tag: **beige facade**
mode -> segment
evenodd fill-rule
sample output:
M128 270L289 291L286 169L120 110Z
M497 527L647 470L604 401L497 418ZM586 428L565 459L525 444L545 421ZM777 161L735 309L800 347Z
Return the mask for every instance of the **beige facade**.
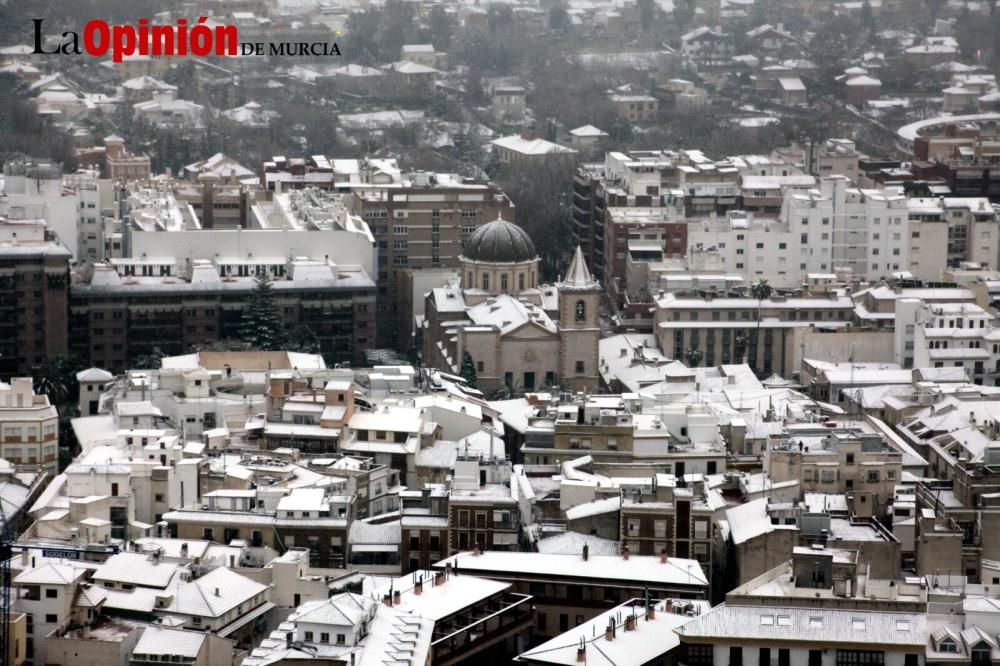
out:
M10 384L0 383L0 456L25 471L45 469L53 474L57 473L58 453L58 414L46 395L34 394L32 378L13 378Z
M574 391L595 389L599 382L597 363L598 358L600 286L590 275L579 248L571 263L565 280L555 285L538 285L539 260L526 234L511 223L498 220L480 229L470 240L460 260L460 274L466 283L463 288L454 283L431 291L426 298L422 343L425 365L459 373L466 353L470 356L475 367L478 388L488 394L504 388L513 392L534 390L544 386L563 386Z

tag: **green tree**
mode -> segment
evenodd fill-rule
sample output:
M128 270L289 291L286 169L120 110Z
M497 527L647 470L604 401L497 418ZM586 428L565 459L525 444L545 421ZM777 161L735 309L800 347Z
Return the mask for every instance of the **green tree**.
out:
M554 5L549 11L549 25L550 29L558 31L566 30L570 25L570 20L567 5L561 2Z
M463 357L460 371L460 375L467 383L471 388L477 388L477 372L474 360L468 351L463 352Z
M435 5L431 10L428 19L429 33L430 31L429 39L434 44L436 49L447 51L450 48L455 30L455 19L440 5Z
M686 364L691 368L699 366L704 356L703 352L697 347L691 346L684 353Z
M312 328L305 324L300 324L289 333L287 343L284 347L289 351L313 354L319 353L321 348L320 340Z
M285 339L284 324L274 296L273 285L269 275L265 273L256 277L256 285L249 302L243 311L240 328L240 339L256 349L268 351L280 350Z
M158 346L154 346L152 350L148 353L141 354L135 357L132 362L133 366L139 369L160 369L161 361L166 355Z

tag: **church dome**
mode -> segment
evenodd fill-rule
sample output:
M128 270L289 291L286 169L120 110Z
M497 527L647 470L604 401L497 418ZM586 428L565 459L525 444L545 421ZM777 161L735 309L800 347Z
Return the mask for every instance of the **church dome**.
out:
M519 263L534 260L537 256L532 240L522 228L511 222L499 218L478 228L464 245L462 256L467 260L489 263Z

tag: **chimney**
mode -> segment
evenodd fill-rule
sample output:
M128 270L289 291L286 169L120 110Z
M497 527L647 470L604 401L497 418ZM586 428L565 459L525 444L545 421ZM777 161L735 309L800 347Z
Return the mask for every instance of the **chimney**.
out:
M628 560L629 558L629 547L626 543L625 545L624 543L622 553L623 560Z
M474 548L473 552L475 556L479 556L482 554L482 550L480 544L477 542L474 547Z
M415 582L414 589L414 594L419 596L422 592L423 582L422 583L422 577Z
M436 572L434 580L434 586L438 586L444 584L446 580L446 576L444 572ZM449 567L450 570L450 564Z
M668 557L666 548L661 548L660 555L660 562L664 564L668 562Z
M400 590L396 590L393 595L393 605L397 605L400 604L401 600L401 592Z
M386 594L384 595L383 600L383 604L386 606L390 607L393 605L392 602L392 598L391 594Z
M630 615L626 617L625 624L625 631L634 631L636 627L635 622L635 615Z
M221 596L220 589L221 588L216 587L214 591L216 597L220 597Z
M589 546L585 543L582 549L582 557L583 561L588 561L589 559Z
M609 623L606 629L605 634L605 640L610 641L614 640L614 628L613 619L609 619Z
M578 646L576 658L577 662L581 663L586 661L586 645L587 644L583 643Z
M654 604L650 603L646 609L646 620L649 621L655 620L656 610Z

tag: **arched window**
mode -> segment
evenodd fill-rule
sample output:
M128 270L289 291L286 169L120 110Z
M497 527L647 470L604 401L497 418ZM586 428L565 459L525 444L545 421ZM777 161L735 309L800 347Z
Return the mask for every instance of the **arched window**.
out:
M489 275L488 273L484 273L482 277L482 287L484 291L488 291L489 289Z
M576 302L575 311L575 321L581 322L586 320L586 306L584 301L580 300Z
M525 274L521 273L518 276L518 287L519 291L523 291L525 288L525 284L524 275Z
M501 276L501 292L507 293L508 288L508 275L504 272Z

